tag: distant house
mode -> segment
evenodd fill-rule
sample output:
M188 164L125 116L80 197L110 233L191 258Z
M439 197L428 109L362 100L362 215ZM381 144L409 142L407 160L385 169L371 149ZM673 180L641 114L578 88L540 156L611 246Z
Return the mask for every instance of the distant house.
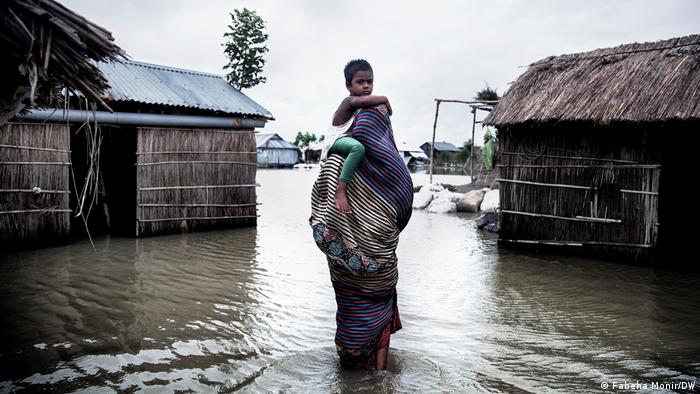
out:
M3 155L4 160L38 161L30 168L72 168L79 189L86 178L97 183L96 205L88 223L93 230L140 236L197 231L225 227L255 225L257 219L255 183L256 170L255 129L263 127L273 117L266 109L227 83L220 75L133 61L97 63L109 86L101 96L114 112L86 110L83 101L71 97L69 109L43 109L16 116L23 123L7 123L0 134L0 144L29 145L26 157ZM0 178L0 188L17 191L3 194L4 201L18 201L22 204L8 204L12 210L26 210L26 215L16 214L9 224L0 221L0 234L20 234L13 237L29 240L36 237L21 230L29 225L48 227L52 216L40 213L53 206L60 206L54 211L65 216L76 211L76 199L67 200L71 190L67 169L61 178L46 177L42 172L33 171ZM65 196L65 205L56 204L55 197ZM41 150L34 149L43 141L48 141Z
M298 163L301 157L301 151L297 146L285 140L276 133L266 133L264 134L256 134L257 156L257 162L259 166L266 167L291 167Z
M448 142L442 142L436 142L435 145L434 160L436 164L451 162L456 161L461 149ZM420 146L420 147L428 158L430 158L431 152L431 142L426 142Z
M411 146L404 142L397 147L399 152L404 160L405 165L410 168L414 168L421 165L428 164L430 160L428 156L419 148Z
M500 242L509 245L530 245L538 248L551 247L601 257L671 264L675 261L695 261L686 257L697 242L695 230L696 194L687 190L688 180L692 178L693 158L697 155L700 109L700 34L650 43L636 43L582 53L545 58L532 64L513 84L484 122L498 128L501 221ZM684 256L680 259L672 258L675 254Z

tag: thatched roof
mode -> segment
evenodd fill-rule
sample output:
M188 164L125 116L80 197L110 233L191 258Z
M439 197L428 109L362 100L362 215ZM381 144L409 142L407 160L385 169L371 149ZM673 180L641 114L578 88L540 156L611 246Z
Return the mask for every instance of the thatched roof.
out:
M582 53L545 58L531 65L526 72L517 79L486 119L484 123L496 126L529 122L570 121L589 121L600 123L615 121L643 122L676 119L700 119L700 34L650 43L636 43Z
M95 61L117 60L125 57L124 51L116 45L110 32L96 25L79 15L51 0L2 0L0 4L0 50L2 57L0 68L4 81L0 94L0 125L4 116L20 110L27 105L46 106L50 100L58 95L56 87L65 87L103 105L100 94L108 87L106 79L95 65Z

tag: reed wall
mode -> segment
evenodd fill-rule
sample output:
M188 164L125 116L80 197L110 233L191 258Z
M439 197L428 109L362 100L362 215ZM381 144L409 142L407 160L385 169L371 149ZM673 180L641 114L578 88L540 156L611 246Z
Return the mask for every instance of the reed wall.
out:
M254 129L231 130L203 129L137 128L137 180L136 235L140 236L197 231L248 225L255 225L257 216L255 181L257 157Z
M68 126L62 124L8 123L0 128L0 244L12 246L18 243L37 241L54 241L68 236L70 231L69 187L71 158Z

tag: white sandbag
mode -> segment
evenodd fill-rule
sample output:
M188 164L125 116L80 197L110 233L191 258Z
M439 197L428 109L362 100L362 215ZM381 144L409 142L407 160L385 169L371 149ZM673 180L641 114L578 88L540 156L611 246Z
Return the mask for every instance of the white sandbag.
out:
M433 194L428 188L424 186L418 193L414 193L413 202L413 209L424 209L430 204L433 199Z
M456 211L456 203L449 200L442 200L434 199L427 208L427 211L431 213L448 213Z
M474 190L467 193L457 202L456 207L457 211L462 212L470 212L474 213L479 211L480 206L484 198L484 195L491 189L487 188L484 188L479 190Z
M433 194L433 199L429 206L427 207L427 211L431 213L447 213L456 211L456 201L460 200L463 194L450 192L449 190L444 189Z
M499 189L494 189L496 190L491 190L486 193L480 206L480 210L484 212L495 212L499 207Z

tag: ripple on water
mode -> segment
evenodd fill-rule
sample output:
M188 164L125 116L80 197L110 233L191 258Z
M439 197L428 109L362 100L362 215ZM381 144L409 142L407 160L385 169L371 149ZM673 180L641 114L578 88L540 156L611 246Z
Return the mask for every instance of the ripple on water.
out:
M65 246L0 256L0 314L0 393L17 389L100 392L127 391L201 391L418 392L492 392L591 391L603 381L693 381L700 377L700 343L700 279L694 275L590 260L520 253L497 247L494 236L476 231L473 215L436 215L416 210L399 243L398 302L404 328L392 337L389 369L386 373L340 370L333 344L335 329L335 303L326 262L311 239L307 221L314 172L262 171L258 172L260 215L258 227L139 239L113 237L97 239L95 252L87 241Z

